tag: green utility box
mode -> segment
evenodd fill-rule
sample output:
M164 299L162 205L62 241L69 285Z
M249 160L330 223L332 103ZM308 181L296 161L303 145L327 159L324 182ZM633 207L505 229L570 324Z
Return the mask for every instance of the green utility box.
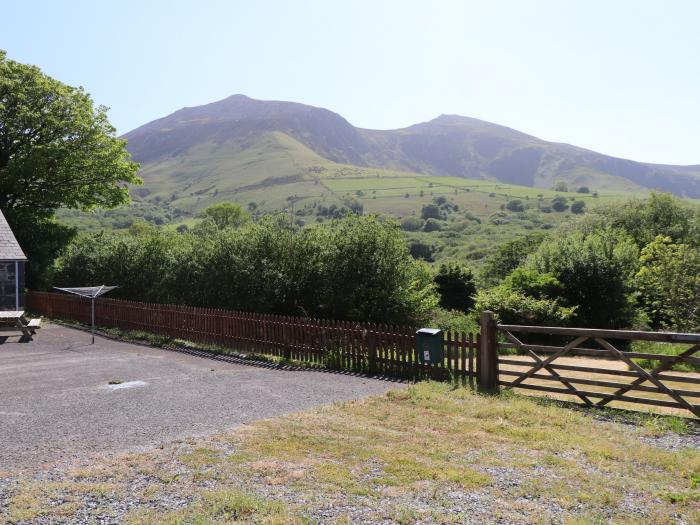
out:
M443 341L443 333L441 329L423 328L416 331L416 349L420 363L438 363L442 362L444 358Z

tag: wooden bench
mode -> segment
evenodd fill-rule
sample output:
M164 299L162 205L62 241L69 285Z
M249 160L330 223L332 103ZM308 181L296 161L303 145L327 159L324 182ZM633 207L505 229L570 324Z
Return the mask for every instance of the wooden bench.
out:
M26 326L31 329L37 329L41 328L41 319L39 318L34 318L30 319Z

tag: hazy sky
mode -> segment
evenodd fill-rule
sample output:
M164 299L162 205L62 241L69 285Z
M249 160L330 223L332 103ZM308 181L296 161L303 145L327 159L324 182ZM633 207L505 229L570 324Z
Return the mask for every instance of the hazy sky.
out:
M700 164L700 2L693 0L624 1L620 0L424 1L395 0L183 1L168 0L70 1L1 0L0 46L12 59L38 65L49 74L69 84L84 86L97 102L111 107L110 118L121 133L185 106L201 105L239 92L255 98L297 101L332 109L359 127L389 129L428 120L442 113L455 113L500 123L548 140L567 142L617 156L660 163Z

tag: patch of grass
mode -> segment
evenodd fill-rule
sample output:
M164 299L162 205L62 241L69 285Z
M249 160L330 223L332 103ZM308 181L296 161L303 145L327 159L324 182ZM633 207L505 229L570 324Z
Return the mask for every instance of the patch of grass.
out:
M92 487L105 480L124 488L146 472L150 481L135 497L153 508L137 510L129 516L129 523L152 524L245 523L291 524L304 523L304 516L330 523L351 523L360 517L365 521L460 523L468 516L473 522L536 523L696 523L700 517L700 453L694 449L669 450L640 439L643 435L685 429L675 418L636 417L628 420L600 420L608 411L573 410L570 405L512 394L486 396L441 383L425 382L360 401L345 402L279 418L256 422L223 436L174 443L159 450L117 458L110 463L71 473L74 479L89 479ZM14 515L39 516L50 500L35 485L14 502ZM176 511L166 507L174 496L186 504ZM328 514L329 509L340 509L335 516ZM76 488L63 490L76 495Z
M205 492L201 493L194 503L183 509L172 511L153 510L133 512L127 519L127 523L135 525L148 525L223 524L233 523L237 524L274 525L301 525L308 522L301 517L292 514L285 505L235 489L228 489Z
M111 379L113 380L109 380L108 383L110 385L118 385L123 383L124 382L120 379Z
M645 341L634 341L631 345L630 351L642 353L669 355L678 355L690 348L688 344L676 344L659 342ZM700 372L700 364L682 362L674 364L670 370L685 372ZM652 369L658 366L661 362L656 359L646 359L634 358L633 360L639 365L646 369Z

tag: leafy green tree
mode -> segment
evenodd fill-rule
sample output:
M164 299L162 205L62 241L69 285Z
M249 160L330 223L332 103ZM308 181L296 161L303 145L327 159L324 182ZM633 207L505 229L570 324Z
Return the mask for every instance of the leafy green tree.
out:
M642 306L649 319L652 329L672 329L680 331L700 331L700 252L686 244L675 244L670 237L658 236L655 240L643 248L640 255L640 268L636 276Z
M564 181L559 180L561 181L556 181L553 187L553 190L559 192L568 192L568 184Z
M536 250L543 241L545 237L544 233L536 232L515 239L502 244L496 248L495 252L486 259L482 274L482 279L488 283L494 284L501 281L525 260L529 254Z
M471 310L474 305L474 297L476 293L476 286L473 273L471 269L462 265L451 263L449 264L442 264L434 278L434 282L436 286L439 297L439 303L442 308L467 312Z
M426 220L423 227L423 231L428 232L441 231L443 228L443 222L432 218Z
M628 201L622 204L616 204L597 208L596 212L604 218L612 227L624 229L635 241L640 248L654 241L658 235L670 237L674 242L700 246L700 212L697 207L692 206L669 194L661 193L652 193L647 199L641 200L637 199Z
M556 278L563 286L560 298L563 305L576 308L574 320L579 326L601 328L627 328L633 325L637 317L637 312L634 306L633 287L632 279L638 268L638 249L630 237L617 229L587 234L577 231L561 237L556 237L540 245L537 251L531 255L526 264L527 268L550 274Z
M8 59L5 52L0 50L0 207L10 223L30 259L28 284L35 285L45 278L46 262L60 251L58 240L66 240L71 232L53 223L54 212L60 207L86 209L97 207L114 207L130 201L126 185L141 182L136 176L138 165L132 161L125 147L126 141L118 138L107 118L107 108L103 106L94 107L91 97L82 89L68 86L42 73L40 69Z
M419 231L423 228L424 222L423 220L417 217L407 217L401 220L401 227L404 231L408 231L412 232Z
M222 202L210 206L201 211L199 216L206 221L211 221L218 229L222 229L231 227L236 228L241 226L250 220L250 216L240 205L228 202Z
M523 202L519 199L515 199L510 201L506 204L506 208L510 211L517 212L523 212L525 208Z
M577 188L577 193L587 194L590 193L590 189L586 186L582 186Z
M571 204L571 212L575 214L581 214L585 212L586 205L585 202L581 200L577 200Z
M431 203L422 207L421 213L421 217L425 220L432 219L439 220L444 219L444 215L442 211L438 205L433 203Z
M266 216L260 223L249 222L238 228L214 228L205 235L189 232L179 233L150 228L135 235L127 233L84 235L74 241L59 262L57 277L58 283L76 285L97 282L116 282L122 286L114 292L115 297L154 302L164 302L271 313L393 323L423 323L438 301L431 275L426 265L413 260L397 223L370 217L353 216L318 226L300 228L290 225L288 215Z
M569 208L565 197L555 197L552 201L552 209L558 212L562 212Z

